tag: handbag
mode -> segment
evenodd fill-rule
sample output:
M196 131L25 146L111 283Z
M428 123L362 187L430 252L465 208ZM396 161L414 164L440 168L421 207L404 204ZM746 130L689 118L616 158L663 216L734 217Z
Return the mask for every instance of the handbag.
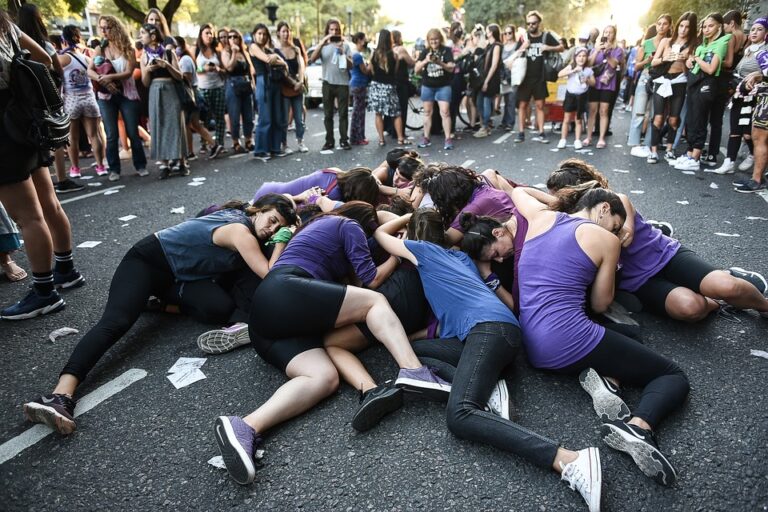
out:
M104 75L115 74L116 72L110 60L105 60L102 64L94 66L96 71L99 75ZM106 88L100 85L98 81L94 80L92 82L96 93L109 94L114 94ZM112 84L119 89L122 89L122 83L120 82L113 81ZM117 92L121 94L121 91Z
M510 84L513 86L519 86L523 81L525 77L527 70L527 58L521 55L512 62L510 70L511 74L510 79Z
M561 54L557 52L544 52L543 73L545 81L550 82L556 82L558 79L558 73L564 68L564 63Z
M187 111L194 110L197 108L195 91L189 83L184 79L178 81L174 80L175 89L180 101L182 109Z
M241 97L251 95L253 92L253 90L250 79L244 79L242 80L237 80L232 83L233 90L236 96Z
M29 58L29 53L20 49L14 37L10 37L14 52L10 65L10 86L11 98L8 103L2 121L9 138L17 144L36 147L42 150L54 150L68 145L69 139L70 118L64 108L63 100L50 72L46 66Z
M281 92L282 96L289 98L297 97L303 93L303 88L295 89L296 85L300 83L298 80L286 74L284 79L281 83Z

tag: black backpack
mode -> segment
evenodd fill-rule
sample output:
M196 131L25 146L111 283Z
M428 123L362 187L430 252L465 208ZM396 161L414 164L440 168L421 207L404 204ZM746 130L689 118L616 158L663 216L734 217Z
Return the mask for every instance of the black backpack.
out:
M10 86L11 98L7 105L3 121L6 132L11 140L17 144L36 147L41 150L54 150L68 145L69 137L70 118L64 109L62 98L50 72L46 66L29 58L29 53L20 49L12 36L11 39L14 55L10 65Z
M486 77L485 74L485 60L487 52L483 52L473 61L468 73L468 79L469 89L473 92L477 92L481 90Z

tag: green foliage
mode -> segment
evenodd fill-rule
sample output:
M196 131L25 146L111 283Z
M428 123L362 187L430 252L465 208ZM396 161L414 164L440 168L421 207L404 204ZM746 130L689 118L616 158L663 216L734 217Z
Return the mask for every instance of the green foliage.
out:
M643 20L643 22L646 26L654 22L659 15L666 13L671 15L674 21L685 11L692 11L696 13L700 20L709 13L714 12L719 12L722 14L732 9L739 9L743 12L747 12L760 3L759 0L688 0L681 2L678 0L654 0L651 7Z

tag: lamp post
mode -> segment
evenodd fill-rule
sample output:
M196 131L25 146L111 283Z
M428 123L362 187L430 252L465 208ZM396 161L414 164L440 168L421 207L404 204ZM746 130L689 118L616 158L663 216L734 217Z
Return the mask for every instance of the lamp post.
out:
M346 10L347 14L347 20L348 34L351 39L352 31L352 13L353 11L351 6L347 6Z
M270 2L270 3L266 5L267 14L268 18L273 26L274 26L277 19L277 11L279 7L277 4Z

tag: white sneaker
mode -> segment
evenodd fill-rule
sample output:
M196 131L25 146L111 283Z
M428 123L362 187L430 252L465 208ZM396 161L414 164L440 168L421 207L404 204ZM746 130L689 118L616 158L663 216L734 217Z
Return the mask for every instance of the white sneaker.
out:
M579 492L587 503L590 512L599 512L600 508L602 479L601 474L601 465L599 451L595 446L578 451L577 459L566 465L560 464L562 470L561 479L567 482L571 489Z
M579 150L582 149L583 146L582 141L577 138L574 142L574 148L575 150Z
M303 142L299 142L297 146L298 151L302 153L305 153L309 151L308 147Z
M704 170L704 172L717 174L722 175L729 174L733 174L735 170L735 162L726 157L721 167L714 169L708 168Z
M694 159L688 156L687 158L675 166L675 169L683 171L700 171L700 165L699 161Z
M564 149L566 146L566 139L563 139L561 138L558 143L556 147L559 149Z
M750 154L739 164L738 169L741 171L751 171L754 165L754 159L753 155Z
M112 171L110 171L108 177L108 181L113 182L120 180L121 177L120 174Z
M496 415L508 420L510 419L509 400L509 394L507 385L505 379L500 379L494 387L487 404L489 410Z
M480 128L478 131L473 134L474 139L475 138L482 138L486 137L491 134L487 128Z
M647 159L651 152L649 147L644 145L633 146L630 152L631 156L642 158L646 158Z

